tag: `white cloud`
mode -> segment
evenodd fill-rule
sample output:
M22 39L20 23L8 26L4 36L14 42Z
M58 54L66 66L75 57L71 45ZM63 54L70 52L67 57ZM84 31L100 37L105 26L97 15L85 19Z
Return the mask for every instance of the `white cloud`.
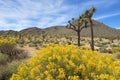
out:
M63 0L55 0L57 1L51 0L33 0L35 1L31 0L25 0L23 1L19 0L15 0L15 2L11 0L3 0L5 1L0 1L0 4L2 4L0 7L0 21L2 21L0 25L0 26L4 26L4 29L9 29L10 27L10 29L14 26L16 26L16 29L14 27L14 31L15 30L18 29L18 25L19 27L23 26L24 28L36 25L42 27L44 27L44 25L49 26L49 22L51 22L50 24L52 23L57 25L56 19L57 18L61 15L62 15L62 12L69 10L70 6L69 7L63 4ZM12 19L16 21L16 23L10 23L10 20L8 24L8 20L9 20ZM32 20L30 20L33 18L37 20L38 21ZM68 17L64 16L64 20ZM59 23L61 22L60 20L62 19L59 19ZM55 15L57 17L55 18L54 17ZM70 14L72 13L70 12L69 12ZM66 16L66 13L65 14Z
M62 11L66 11L65 10L69 9L69 7L67 7L62 4L63 0L55 0L57 1L51 0L41 1L23 0L25 1L20 0L16 0L16 4L14 1L10 0L9 1L5 2L7 1L0 1L0 4L2 4L0 7L0 22L1 20L0 24L1 22L0 26L4 26L5 27L1 29L6 29L10 28L11 30L11 27L15 26L17 27L13 29L19 29L17 28L23 26L24 28L27 27L34 26L35 24L38 26L42 26L43 28L45 24L48 24L49 20L53 20L52 21L54 20L55 23L58 24L55 22L55 18L53 19L52 19L55 14L56 15L58 16L61 14L58 14ZM7 19L11 19L16 20L16 23L9 23L8 24ZM41 22L36 22L33 20L33 21L28 19L31 19L29 18L39 19L37 20ZM37 25L38 24L40 24L41 23L41 25ZM54 15L52 16L49 15ZM48 15L49 17L47 18Z
M114 14L109 14L96 17L93 19L98 20L103 19L111 17L120 15L120 13L112 13Z
M92 0L85 2L81 2L80 0L80 4L76 4L70 5L72 4L66 4L64 1L66 0L0 0L0 30L4 29L5 30L12 29L16 30L20 30L24 28L35 26L43 28L46 27L57 25L65 25L66 22L73 17L78 17L86 8L90 8L91 6L102 7L102 6L107 7L112 5L116 3L119 0L114 0L110 1L108 0L104 0L98 1ZM104 4L108 3L105 6ZM103 16L104 18L106 17L104 16ZM100 19L100 17L97 18ZM67 0L69 1L71 0Z

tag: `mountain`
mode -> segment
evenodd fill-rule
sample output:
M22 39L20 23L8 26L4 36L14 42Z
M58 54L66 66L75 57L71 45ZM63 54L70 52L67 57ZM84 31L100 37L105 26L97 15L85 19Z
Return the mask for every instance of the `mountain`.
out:
M0 31L0 34L4 33L4 31Z
M18 32L18 33L27 34L37 34L41 33L56 34L63 34L72 35L76 35L76 32L70 29L65 28L65 26L53 26L51 27L47 27L49 28L42 29L35 27L24 29ZM120 36L120 29L118 29L112 28L102 23L95 20L93 20L93 26L94 32L94 36L106 36L111 37ZM84 36L90 36L90 31L91 33L90 28L89 26L88 28L86 28L81 31L81 35ZM8 31L0 31L0 33L14 33L15 31L10 30Z
M13 34L17 33L17 31L9 30L5 31L0 31L0 34Z
M118 29L112 28L106 25L95 20L93 20L93 26L94 32L94 36L109 36L107 37L116 36L120 36L120 29ZM55 33L63 34L67 34L71 35L72 34L76 34L76 32L70 29L67 29L63 26L53 26L55 27L50 27L45 29L44 28L45 32L50 33L54 33L57 34ZM91 30L90 32L90 27L89 27L87 28L86 28L81 31L81 35L84 36L90 36L91 32L90 34Z
M120 36L120 30L118 29L112 28L104 24L97 21L93 20L93 26L94 32L94 36ZM89 36L90 36L90 27L88 28L83 30L82 33L85 37L86 35Z
M72 30L68 29L64 26L53 26L51 27L46 28L43 30L47 33L54 34L77 34Z
M24 29L20 31L19 32L19 33L26 34L32 34L41 33L42 31L42 29L36 27L32 27L30 28Z

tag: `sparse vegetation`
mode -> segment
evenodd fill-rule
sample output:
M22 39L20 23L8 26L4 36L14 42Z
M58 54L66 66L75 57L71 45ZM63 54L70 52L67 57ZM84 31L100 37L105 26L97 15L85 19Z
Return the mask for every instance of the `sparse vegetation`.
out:
M114 54L116 58L120 60L120 52L115 54Z
M0 53L0 65L4 65L8 62L9 58L8 55Z
M67 29L63 26L55 26L48 28L44 29L40 29L36 27L25 29L18 32L16 31L6 31L0 32L0 80L32 80L46 80L44 79L51 80L83 80L119 80L120 78L120 30L113 29L92 19L92 17L95 11L95 7L92 7L83 14L77 19L72 18L72 20L68 22ZM27 63L21 64L24 60ZM94 28L94 33L93 31ZM34 51L37 50L36 52Z
M19 55L23 55L27 53L25 52L24 51L24 50L16 48L17 47L13 44L5 44L1 46L0 47L0 52L3 54L8 55L11 60L18 59L19 59L23 57ZM24 55L23 58L25 57ZM27 55L26 54L26 56L27 56Z
M115 53L120 53L120 47L112 47L112 52Z
M10 63L8 63L5 65L4 66L0 64L0 80L9 80L12 75L12 74L17 72L18 68L22 62L18 61L14 61Z
M4 38L0 39L0 80L9 80L9 79L13 73L14 73L18 70L17 69L21 62L16 60L20 59L19 60L24 58L28 55L21 49L19 49L16 47L16 43L17 39L15 38Z

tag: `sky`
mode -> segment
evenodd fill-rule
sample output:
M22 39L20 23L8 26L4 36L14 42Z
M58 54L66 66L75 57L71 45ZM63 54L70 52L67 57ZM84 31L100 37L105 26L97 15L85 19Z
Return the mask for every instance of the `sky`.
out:
M66 25L69 20L71 20L71 18L73 18L77 19L85 10L90 8L94 6L97 9L92 18L109 26L113 28L120 29L120 0L0 0L0 30L14 30L18 31L29 27L35 27L44 28L52 26L62 25Z

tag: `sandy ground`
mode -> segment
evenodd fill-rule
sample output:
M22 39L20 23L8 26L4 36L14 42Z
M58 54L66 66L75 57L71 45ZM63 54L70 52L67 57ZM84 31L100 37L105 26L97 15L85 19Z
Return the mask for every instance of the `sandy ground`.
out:
M29 58L33 56L36 56L36 52L35 54L36 49L34 47L25 46L21 48L21 49L25 50L28 54L28 56Z

